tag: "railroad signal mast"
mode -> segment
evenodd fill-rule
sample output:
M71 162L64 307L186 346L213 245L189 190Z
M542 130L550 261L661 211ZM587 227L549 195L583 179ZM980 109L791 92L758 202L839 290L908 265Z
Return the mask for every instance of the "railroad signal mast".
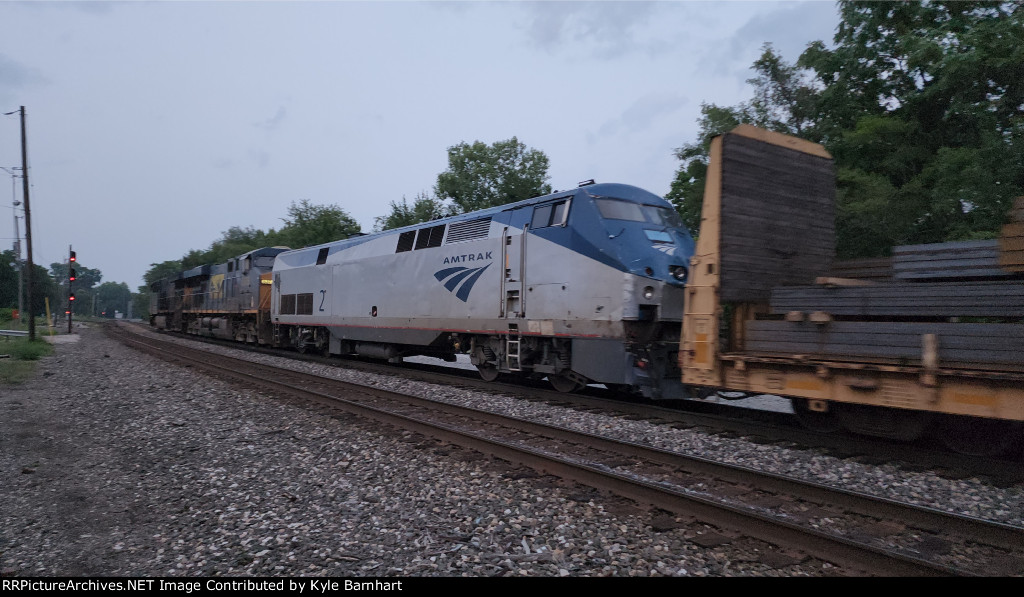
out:
M76 272L74 268L77 261L75 252L69 244L68 297L67 322L68 322L68 334L72 333L72 326L73 308L75 297L73 290L73 283L76 278Z

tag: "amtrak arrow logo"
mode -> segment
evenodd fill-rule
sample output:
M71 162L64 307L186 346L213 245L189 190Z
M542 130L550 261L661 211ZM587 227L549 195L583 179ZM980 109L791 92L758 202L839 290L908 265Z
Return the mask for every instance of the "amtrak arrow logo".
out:
M443 283L446 289L455 293L455 296L465 303L473 287L481 275L491 264L477 268L456 267L443 269L435 273L434 276L438 281Z

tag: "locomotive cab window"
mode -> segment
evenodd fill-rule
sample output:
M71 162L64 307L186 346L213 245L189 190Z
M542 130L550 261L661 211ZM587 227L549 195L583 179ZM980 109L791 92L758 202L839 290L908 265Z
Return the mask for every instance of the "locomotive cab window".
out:
M322 265L326 263L327 258L329 251L329 247L324 247L319 250L318 257L316 263L318 265Z
M541 228L555 226L564 226L567 220L568 206L568 200L563 200L557 202L541 205L534 208L533 217L531 221L531 229L534 230Z
M644 231L647 238L654 243L659 243L674 244L671 236L667 231L646 229Z
M682 227L682 222L675 210L652 205L639 204L616 199L601 198L594 200L602 217L606 219L642 222L663 226Z

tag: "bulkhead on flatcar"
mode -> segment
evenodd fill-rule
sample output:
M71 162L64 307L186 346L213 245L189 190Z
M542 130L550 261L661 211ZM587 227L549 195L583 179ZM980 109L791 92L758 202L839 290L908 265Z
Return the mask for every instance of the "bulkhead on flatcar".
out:
M683 306L683 289L694 244L668 201L629 185L598 184L410 227L278 254L274 267L271 314L278 339L301 350L314 349L335 354L355 353L390 359L419 354L453 358L455 353L467 353L486 379L504 372L548 377L556 388L570 390L590 381L632 388L650 397L681 397L684 393L675 364Z

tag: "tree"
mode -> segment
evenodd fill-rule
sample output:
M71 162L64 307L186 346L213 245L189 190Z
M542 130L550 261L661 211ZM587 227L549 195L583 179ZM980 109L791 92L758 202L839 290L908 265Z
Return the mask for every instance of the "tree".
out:
M734 107L703 106L699 140L675 150L682 163L668 195L690 227L698 225L710 137L744 122L822 143L835 159L837 175L837 253L840 258L885 255L893 245L996 237L1013 198L1024 193L1024 11L1022 2L867 2L844 0L838 3L841 19L831 50L820 41L810 44L794 67L786 64L768 47L754 66L754 99Z
M32 314L36 316L46 315L46 300L49 299L51 312L58 310L61 307L59 301L63 301L61 290L56 281L51 277L49 272L42 266L34 264L32 278L32 300L31 305L26 304L26 309L30 309Z
M155 282L164 278L175 275L185 269L181 260L170 260L158 263L151 264L150 268L144 275L144 280L146 284L146 288Z
M848 256L883 254L889 245L996 237L1012 200L1024 190L1024 11L1020 2L950 2L884 3L843 1L839 3L841 20L831 51L820 42L812 43L800 58L800 64L812 69L824 87L820 99L817 126L823 141L836 158L839 182L839 213L837 232ZM854 230L862 231L881 221L886 235L870 248L842 240ZM866 198L869 190L884 187L885 200Z
M550 193L552 187L545 182L549 177L547 173L549 162L548 158L542 151L526 148L516 137L488 145L476 140L473 144L462 143L448 148L448 169L438 175L434 191L435 196L441 200L452 200L459 212L467 212L510 203Z
M704 103L701 108L700 129L698 140L674 150L675 156L683 162L677 171L669 192L665 196L676 208L684 224L695 234L699 231L702 204L706 175L710 157L710 143L714 137L725 133L739 125L754 122L754 117L749 106L744 104L731 108Z
M76 279L73 283L75 289L86 290L91 289L102 281L102 274L100 270L86 267L77 261L74 266L76 274ZM68 272L69 268L68 263L51 263L50 268L50 275L60 284L65 284L68 280Z
M400 204L393 201L389 203L390 213L386 215L375 217L374 231L380 231L394 229L429 221L455 214L454 206L450 205L423 192L419 192L410 207L404 195Z
M0 251L0 308L10 308L17 309L19 304L18 297L18 265L15 261L14 251L10 250Z
M96 314L106 317L113 318L116 311L126 315L128 311L128 305L131 300L132 293L126 283L105 282L97 287L96 292Z
M288 209L288 217L283 219L285 225L280 232L280 238L287 246L298 248L320 244L347 238L361 233L360 225L341 208L336 205L325 206L312 204L304 199L297 203L293 202Z
M297 203L293 202L288 209L288 217L283 219L284 225L280 231L270 230L264 231L248 227L232 226L205 250L192 249L179 260L172 260L152 264L144 276L147 286L158 280L201 265L222 263L255 249L270 246L287 246L298 248L329 242L360 234L360 225L337 205L324 206L311 204L307 199Z
M100 270L86 267L77 261L74 265L76 278L72 284L75 300L71 306L74 314L91 314L95 292L94 287L102 280L102 274ZM67 290L69 267L69 263L51 263L50 268L52 279L57 287L58 296L51 300L51 310L56 311L63 311L62 306L67 298Z
M750 124L766 129L807 138L813 134L817 109L817 91L804 72L786 63L775 52L771 44L764 44L761 57L752 65L756 76L746 81L754 87L754 98L731 108L702 103L698 140L675 149L674 153L681 163L666 198L674 204L684 223L695 234L699 228L705 178L710 156L710 140L742 124Z
M131 297L132 305L132 317L147 320L150 314L149 310L151 303L151 299L152 293L148 286L140 286L137 293L132 293Z

